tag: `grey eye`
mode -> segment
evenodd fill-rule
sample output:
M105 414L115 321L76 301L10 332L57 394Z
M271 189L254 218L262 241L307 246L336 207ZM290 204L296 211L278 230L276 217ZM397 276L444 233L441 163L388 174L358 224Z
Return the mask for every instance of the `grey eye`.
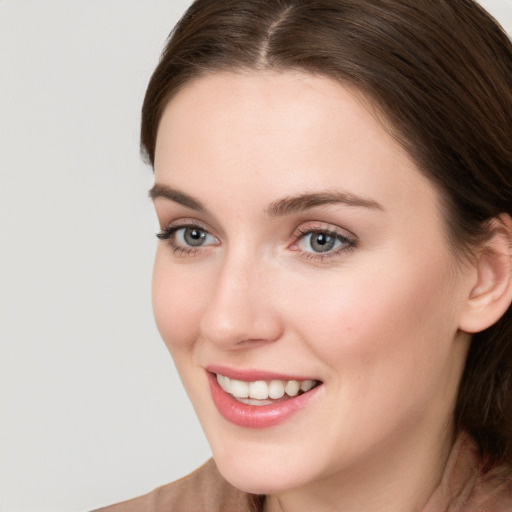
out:
M176 235L178 239L181 238L184 244L193 247L198 247L204 245L208 238L208 234L205 230L195 227L188 227L177 230Z
M305 253L317 254L317 255L330 253L334 254L338 249L342 250L342 249L354 246L354 241L340 233L335 232L316 230L312 230L308 232L303 232L297 243L299 250Z
M309 238L309 244L311 248L314 252L327 252L333 249L336 243L337 239L333 236L327 233L321 232L313 232L305 238Z
M219 241L207 230L197 225L185 225L181 227L176 227L170 226L157 233L157 237L161 240L168 240L172 248L176 251L180 250L187 251L198 250L204 246L215 246L219 245Z

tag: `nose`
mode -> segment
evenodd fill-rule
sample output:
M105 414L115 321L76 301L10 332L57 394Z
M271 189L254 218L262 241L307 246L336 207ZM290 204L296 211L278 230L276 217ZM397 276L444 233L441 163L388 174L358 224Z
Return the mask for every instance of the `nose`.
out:
M262 343L275 341L281 336L283 328L278 305L274 303L276 281L272 279L272 274L262 261L254 261L254 258L233 255L224 261L215 281L211 294L208 298L200 323L201 334L212 343L225 349L237 349L248 346L249 341L254 346Z

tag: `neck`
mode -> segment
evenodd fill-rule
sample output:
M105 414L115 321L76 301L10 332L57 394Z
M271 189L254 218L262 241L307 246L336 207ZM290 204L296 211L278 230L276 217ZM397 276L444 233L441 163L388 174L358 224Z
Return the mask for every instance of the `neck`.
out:
M373 456L371 460L362 461L356 469L352 466L348 469L300 488L268 496L265 502L265 512L299 512L315 510L315 512L367 512L371 511L388 512L421 512L439 483L441 479L452 444L452 430L444 428L437 431L435 435L423 431L407 439L403 437L388 441L377 457Z

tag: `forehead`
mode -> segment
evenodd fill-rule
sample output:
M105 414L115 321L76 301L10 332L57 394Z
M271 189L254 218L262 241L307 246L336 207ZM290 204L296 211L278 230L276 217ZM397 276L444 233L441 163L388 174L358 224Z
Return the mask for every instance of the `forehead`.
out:
M420 193L435 202L435 188L422 174L376 116L372 104L359 93L328 78L297 72L267 72L263 73L220 73L198 78L183 88L168 104L162 117L157 138L155 162L156 179L180 187L191 187L206 194L218 185L253 193L266 183L282 196L320 188L345 189L351 193L372 197L381 202L398 205L402 199Z
M377 121L374 114L376 109L369 99L357 90L324 76L313 75L297 71L268 71L260 72L239 72L220 72L196 78L183 87L171 100L164 110L162 124L171 118L189 123L203 123L207 119L210 127L214 122L220 125L225 121L232 126L241 125L254 130L259 127L267 131L270 127L275 131L280 128L290 131L290 120L298 130L321 120L327 121L334 115L341 112L352 117L352 121ZM158 134L161 138L161 125Z

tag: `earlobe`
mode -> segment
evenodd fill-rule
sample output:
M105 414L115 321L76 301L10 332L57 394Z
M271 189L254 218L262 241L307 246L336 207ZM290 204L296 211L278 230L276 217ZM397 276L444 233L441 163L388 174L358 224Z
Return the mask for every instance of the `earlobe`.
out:
M468 333L481 332L497 322L510 306L512 301L512 218L505 213L491 220L489 228L492 232L492 235L479 252L475 267L475 281L472 287L460 320L459 328Z

